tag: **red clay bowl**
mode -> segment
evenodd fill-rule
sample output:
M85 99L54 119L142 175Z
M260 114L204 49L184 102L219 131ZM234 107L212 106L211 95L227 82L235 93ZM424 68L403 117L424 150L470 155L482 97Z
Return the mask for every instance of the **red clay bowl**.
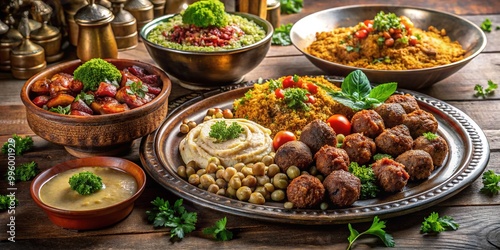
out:
M30 188L31 197L40 208L42 208L52 222L56 225L67 229L86 230L96 229L106 227L114 224L122 220L130 214L134 207L134 202L142 193L145 187L146 181L146 176L144 171L136 164L128 160L114 157L93 157L70 160L59 164L39 174L32 182ZM113 168L127 172L135 178L138 188L136 193L128 199L114 205L98 209L81 211L64 210L47 205L40 199L39 192L42 186L49 180L56 175L65 171L76 168L84 167L87 166L95 166Z
M26 117L29 125L33 132L44 139L53 143L65 146L66 150L71 154L78 157L85 157L101 155L111 156L121 154L129 150L132 143L135 139L140 138L152 132L162 123L168 112L168 100L171 90L171 81L165 72L159 68L147 63L135 60L119 59L105 59L120 69L130 66L135 65L145 68L150 74L159 75L163 82L162 91L150 102L141 107L120 113L103 115L83 116L64 115L48 111L37 106L32 101L33 96L30 90L36 81L63 72L72 74L75 69L83 63L79 60L71 61L51 67L29 78L21 90L21 99L26 108Z

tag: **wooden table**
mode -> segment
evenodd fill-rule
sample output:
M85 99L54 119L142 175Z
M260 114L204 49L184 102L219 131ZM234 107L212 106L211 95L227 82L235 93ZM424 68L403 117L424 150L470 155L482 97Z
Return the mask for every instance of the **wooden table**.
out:
M30 249L49 248L74 249L78 248L119 249L189 248L250 249L280 248L295 249L313 248L346 249L349 232L347 225L314 226L294 225L264 222L209 210L188 201L184 202L187 209L198 213L197 229L180 242L170 243L168 229L156 229L146 221L145 211L151 209L150 202L157 196L176 201L177 197L149 178L146 190L136 203L134 211L122 222L105 229L89 231L77 231L62 229L52 224L44 213L35 204L29 194L29 182L18 182L16 196L21 204L15 209L15 243L8 242L6 233L10 215L6 212L0 213L0 249ZM404 216L387 219L387 231L394 236L397 248L416 249L498 249L486 240L489 233L500 228L500 196L490 197L480 193L482 183L480 177L467 188L455 196L430 208ZM444 101L460 109L476 121L487 136L491 150L490 161L486 169L500 173L500 124L497 120L500 115L500 104L499 91L486 99L474 97L474 84L486 85L489 79L500 84L500 31L494 30L486 34L489 42L485 50L469 64L455 74L430 88L420 91ZM18 164L35 160L43 171L56 164L74 158L61 147L48 142L35 135L28 126L19 94L24 81L13 79L9 73L1 73L0 78L0 142L4 142L15 133L33 136L35 143L34 150L16 159ZM308 75L323 74L292 46L280 47L273 46L264 61L255 69L246 75L247 80L276 77L294 74ZM396 5L413 5L451 12L464 17L478 25L488 17L492 20L494 27L500 25L500 0L478 1L473 0L451 1L397 0L390 3ZM425 236L419 233L421 222L433 211L453 217L460 225L459 230L444 232L435 236ZM282 23L294 22L311 13L324 9L353 4L384 3L388 1L306 0L302 13L282 16ZM235 238L227 242L217 242L204 235L200 230L212 225L225 215L228 220L228 228L235 233ZM136 49L119 53L119 58L132 58L154 64L141 43ZM383 248L382 242L373 237L363 237L356 245L354 249ZM171 95L172 99L191 92L175 84ZM140 164L138 142L132 153L124 157ZM6 173L7 160L5 155L0 155L0 177ZM367 229L371 223L357 223L352 226L360 231ZM0 181L0 193L5 194L7 186L6 181Z

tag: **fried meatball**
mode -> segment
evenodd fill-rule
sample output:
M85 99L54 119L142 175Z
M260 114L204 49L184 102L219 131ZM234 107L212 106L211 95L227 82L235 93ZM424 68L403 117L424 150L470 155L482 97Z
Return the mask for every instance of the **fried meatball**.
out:
M392 193L401 191L406 185L409 179L409 175L406 171L404 165L392 159L387 158L383 158L372 164L372 168L377 179L377 181L380 186L384 191Z
M401 154L413 148L413 138L411 137L409 129L405 125L401 124L389 129L385 129L380 135L375 138L375 143L378 150L383 153L388 154L394 157L396 157Z
M305 174L306 175L301 175L293 179L289 184L286 191L287 196L288 200L294 204L294 207L301 208L309 208L314 207L320 204L324 200L325 189L322 183L319 179L314 176Z
M300 141L290 141L285 143L279 147L275 154L275 162L280 168L284 173L291 165L297 166L301 170L306 170L313 161L313 156L310 149L307 145Z
M441 166L446 158L449 150L448 145L445 139L440 136L436 135L436 137L431 139L425 136L420 136L414 140L413 149L420 149L425 151L430 154L433 160L433 163L435 167Z
M406 113L404 109L401 104L397 103L383 103L374 109L382 118L384 122L385 127L387 128L391 128L395 126L399 125L403 123L404 116Z
M410 176L410 180L420 180L427 179L431 174L434 169L432 158L429 153L423 150L409 150L398 156L395 160L405 166L405 169Z
M334 146L325 145L315 154L314 158L316 162L316 169L320 172L325 176L329 175L332 171L337 170L343 170L347 171L350 163L348 154L344 149L338 148Z
M400 94L396 94L398 95L393 95L388 98L385 102L386 103L398 103L402 106L406 113L410 113L416 110L420 109L417 101L414 96L413 96L409 94L402 95Z
M361 110L353 115L351 119L351 127L353 133L362 133L366 136L371 137L369 138L374 138L382 132L385 128L383 119L378 113L373 110Z
M338 207L346 207L350 206L359 199L361 190L361 183L360 179L351 173L347 171L341 170L335 170L324 179L323 184L327 192L327 194L333 204Z
M299 140L303 142L310 148L312 153L315 154L322 146L327 145L336 146L337 142L336 135L335 131L325 122L321 120L317 119L305 125L301 133Z
M370 161L372 156L376 151L376 145L374 141L370 138L360 133L353 133L345 137L343 142L342 147L347 153L351 162L356 162L361 165L366 163Z
M404 118L403 123L408 127L413 138L417 138L427 132L436 133L438 128L438 123L435 117L430 113L426 111L420 109L407 114Z

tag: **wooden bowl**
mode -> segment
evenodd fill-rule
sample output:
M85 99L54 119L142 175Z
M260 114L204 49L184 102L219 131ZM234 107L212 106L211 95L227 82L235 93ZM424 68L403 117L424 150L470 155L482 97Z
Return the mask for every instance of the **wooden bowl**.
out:
M83 116L64 115L48 111L35 105L32 101L33 95L30 89L37 80L50 77L61 72L72 74L75 69L83 63L79 60L72 61L56 65L41 72L28 79L21 91L21 99L26 108L26 117L29 125L33 132L46 140L56 144L63 145L70 154L79 157L85 157L102 155L111 156L122 154L130 149L131 144L134 140L152 132L162 123L168 112L168 100L171 90L171 81L164 71L150 64L135 60L119 59L105 59L120 69L134 65L140 66L151 74L159 75L163 83L161 93L150 102L141 107L120 113L103 115Z
M134 163L125 159L113 157L106 157L101 156L97 157L81 158L67 161L54 166L38 175L32 182L30 188L31 197L39 207L43 209L53 223L59 226L67 229L86 230L102 228L112 225L122 220L131 213L134 207L134 202L142 193L145 187L146 181L146 177L145 173L141 167ZM125 200L114 205L98 209L91 210L77 211L66 210L53 207L45 204L40 198L40 189L46 182L56 175L65 171L86 166L95 166L113 168L127 172L135 178L138 188L135 194Z

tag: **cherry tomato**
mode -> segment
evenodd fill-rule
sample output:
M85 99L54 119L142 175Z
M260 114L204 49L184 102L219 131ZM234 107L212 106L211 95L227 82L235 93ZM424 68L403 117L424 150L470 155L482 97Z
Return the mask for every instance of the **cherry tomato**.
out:
M275 151L282 145L287 142L297 140L295 134L289 131L280 131L274 136L273 143L273 147Z
M411 46L415 46L418 42L418 41L417 37L413 36L410 36L409 43Z
M366 20L365 19L364 24L367 27L365 28L368 32L372 32L374 30L373 27L374 20Z
M296 83L293 79L293 76L287 76L287 77L283 79L282 86L284 88L290 88L295 87Z
M318 90L318 86L316 84L312 83L305 83L307 84L303 84L305 85L307 90L308 90L308 92L314 95L315 94L317 94Z
M306 103L309 103L314 104L316 102L316 98L312 95L308 94L306 94L307 99Z
M355 37L357 37L359 39L363 39L367 37L368 35L368 31L365 29L361 29L355 32Z
M276 97L280 99L284 98L284 90L279 88L277 89L275 89L275 93Z
M339 114L336 114L331 116L327 119L327 123L332 127L337 134L349 135L351 132L351 124L348 118L343 115Z

